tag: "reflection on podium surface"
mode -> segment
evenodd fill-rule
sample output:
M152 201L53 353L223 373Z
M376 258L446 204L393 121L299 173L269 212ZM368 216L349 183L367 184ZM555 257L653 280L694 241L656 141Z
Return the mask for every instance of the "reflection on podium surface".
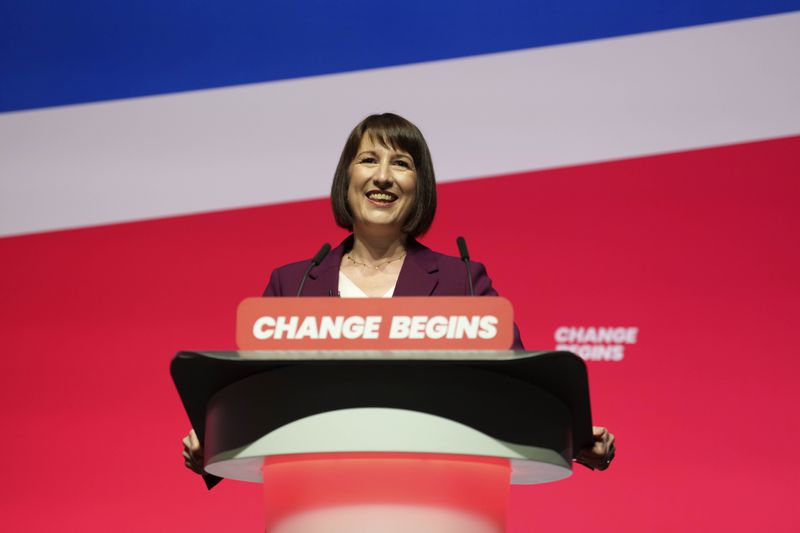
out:
M346 453L342 454L315 454L269 457L265 459L263 468L266 514L266 532L271 533L408 533L499 533L504 532L511 471L508 459L434 454L386 453Z

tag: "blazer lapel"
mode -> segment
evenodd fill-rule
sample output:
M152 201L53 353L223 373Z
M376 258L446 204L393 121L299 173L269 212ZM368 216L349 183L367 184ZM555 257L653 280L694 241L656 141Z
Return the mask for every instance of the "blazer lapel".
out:
M394 290L393 296L428 296L432 294L438 283L438 263L434 253L428 248L409 237L406 256Z
M438 263L433 252L413 239L409 238L406 256L394 290L393 296L428 296L432 294L438 284ZM338 296L339 270L344 250L352 248L353 235L351 235L330 252L319 266L312 269L302 291L304 296Z

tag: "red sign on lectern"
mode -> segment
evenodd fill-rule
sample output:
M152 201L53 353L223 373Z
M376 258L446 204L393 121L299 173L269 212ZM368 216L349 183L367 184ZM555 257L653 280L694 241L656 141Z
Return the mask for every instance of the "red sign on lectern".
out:
M509 349L513 342L513 310L510 302L502 297L397 297L393 298L273 297L247 298L240 303L237 312L237 344L240 350L498 350Z

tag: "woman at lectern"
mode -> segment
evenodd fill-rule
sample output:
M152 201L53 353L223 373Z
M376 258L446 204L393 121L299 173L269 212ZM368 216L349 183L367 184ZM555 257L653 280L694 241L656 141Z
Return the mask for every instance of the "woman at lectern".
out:
M347 139L336 169L331 190L331 202L336 223L353 233L329 253L303 282L309 260L283 266L273 270L264 296L296 296L302 283L302 294L306 296L377 297L435 295L461 296L471 294L461 259L434 252L414 239L429 230L434 218L437 204L434 172L431 155L424 137L415 125L398 115L386 113L367 117L354 128ZM605 469L614 457L614 436L603 427L594 427L595 446L580 452L578 462L590 468ZM202 474L203 460L200 444L193 431L184 440L185 466ZM471 263L474 295L497 295L482 263ZM516 326L513 349L523 348Z
M336 224L352 232L350 236L328 254L303 283L302 294L308 296L377 297L408 296L461 296L470 294L464 263L458 258L434 252L414 239L429 230L434 218L437 204L435 178L432 160L426 141L416 126L402 117L388 113L368 117L356 126L347 139L334 175L331 191L331 203ZM306 260L281 267L273 271L263 296L296 296L310 262ZM471 262L474 295L497 296L483 264ZM513 349L523 348L516 326Z

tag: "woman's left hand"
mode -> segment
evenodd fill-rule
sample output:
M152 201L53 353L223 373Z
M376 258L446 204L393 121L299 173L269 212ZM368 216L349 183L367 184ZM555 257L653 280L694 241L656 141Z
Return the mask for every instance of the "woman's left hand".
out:
M604 427L593 426L593 432L594 442L593 446L582 449L578 454L576 461L581 464L591 469L604 470L608 468L615 455L615 436Z

